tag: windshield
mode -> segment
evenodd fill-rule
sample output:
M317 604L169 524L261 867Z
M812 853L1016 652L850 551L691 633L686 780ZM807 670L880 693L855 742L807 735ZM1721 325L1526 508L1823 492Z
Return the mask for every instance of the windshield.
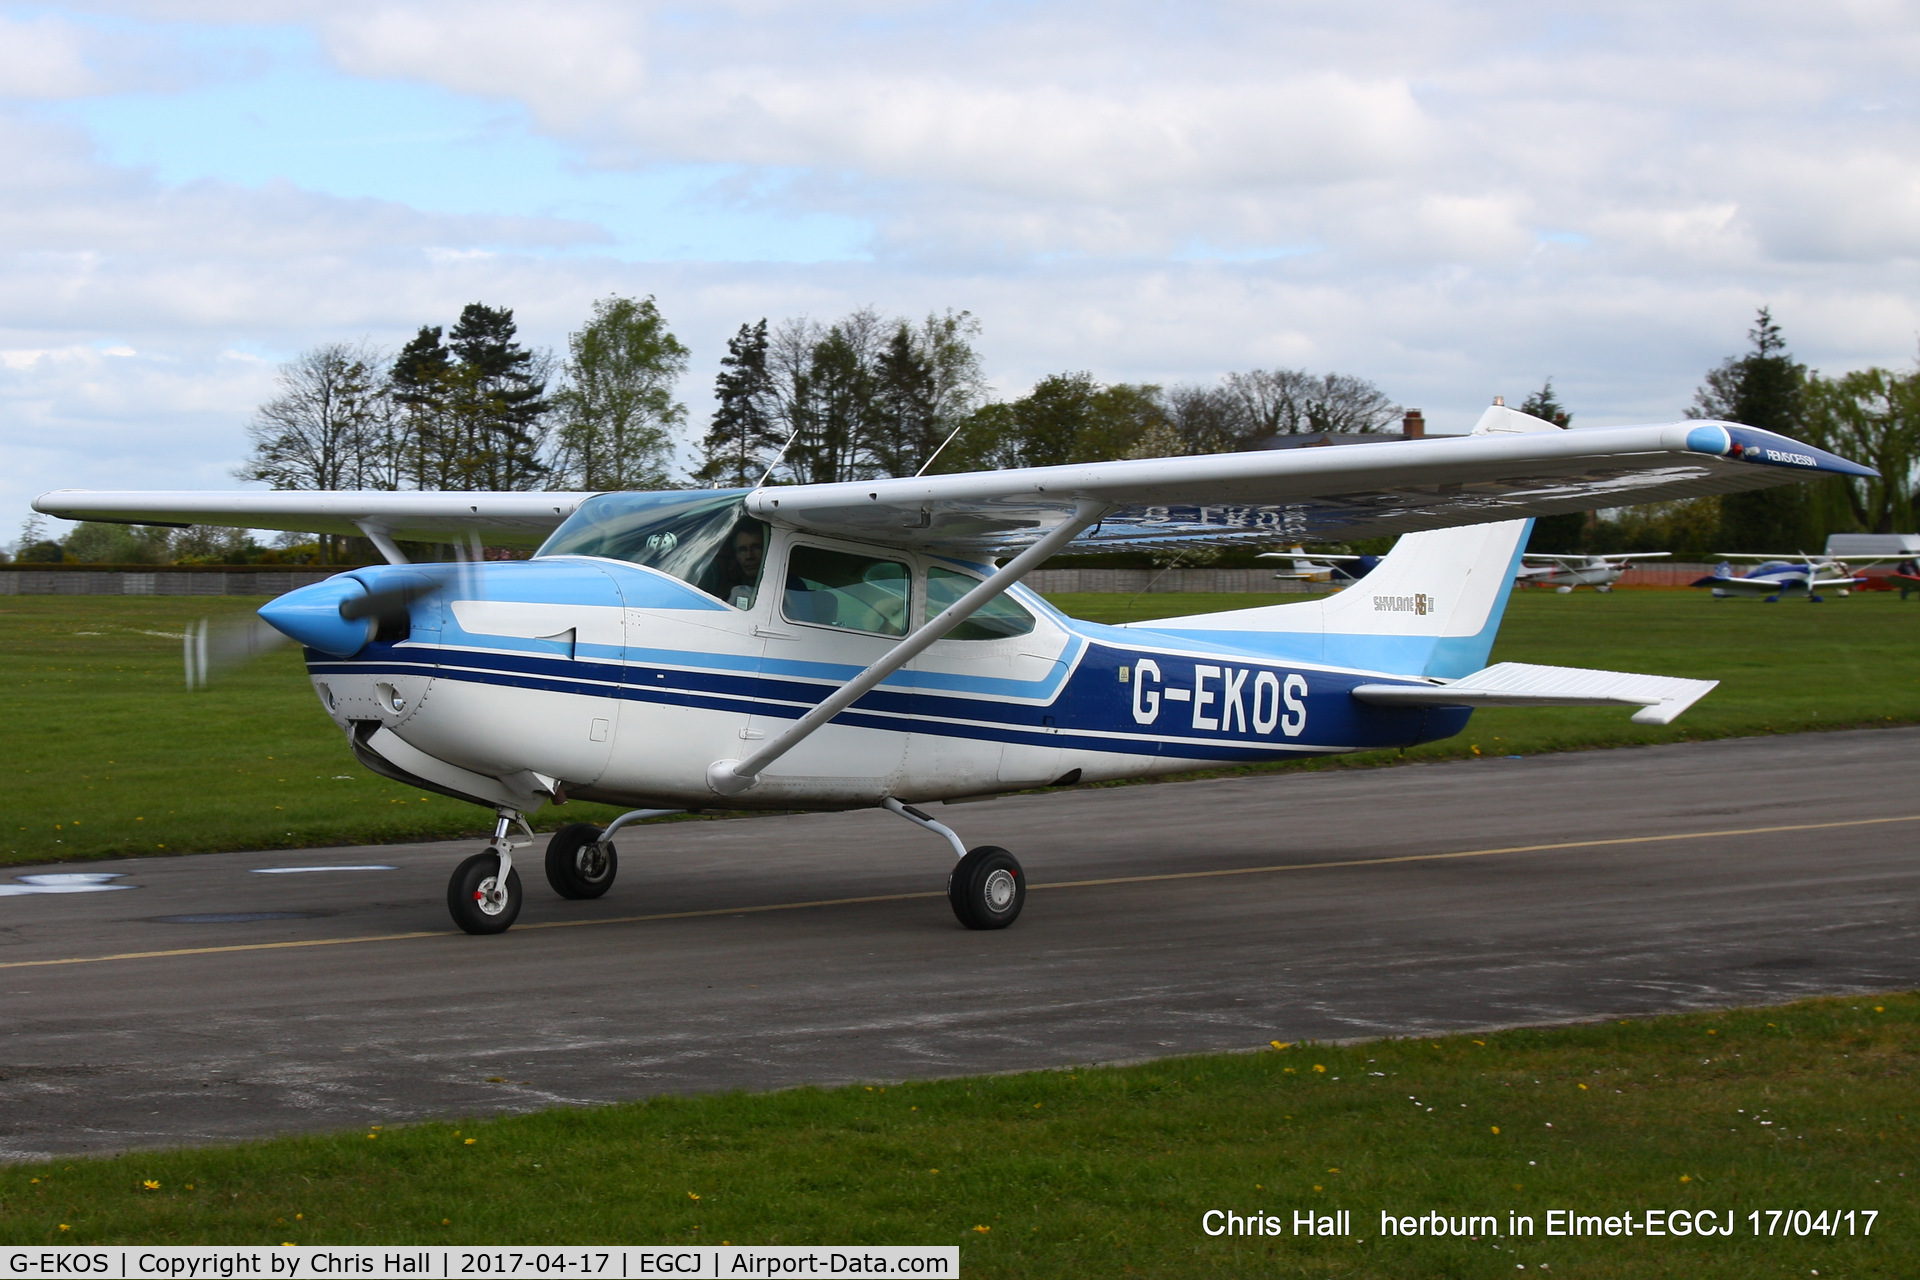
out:
M739 608L750 608L756 596L767 543L767 526L745 514L743 499L748 490L602 494L586 501L542 546L535 556L582 555L612 558L650 567L674 576Z

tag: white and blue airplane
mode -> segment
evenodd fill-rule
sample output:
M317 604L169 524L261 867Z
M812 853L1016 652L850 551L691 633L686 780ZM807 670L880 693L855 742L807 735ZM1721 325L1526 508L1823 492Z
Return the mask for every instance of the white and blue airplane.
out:
M1522 560L1544 562L1537 564L1523 564L1516 573L1516 581L1529 585L1551 586L1559 593L1569 593L1579 586L1593 586L1598 593L1610 593L1613 584L1624 574L1634 560L1667 557L1669 552L1579 555L1566 555L1528 552Z
M1801 555L1794 557L1766 554L1721 553L1721 561L1713 574L1701 577L1689 585L1710 588L1715 599L1736 598L1761 599L1771 604L1787 596L1803 596L1812 603L1822 603L1821 588L1836 588L1843 597L1867 579L1854 573L1845 562L1826 556ZM1752 560L1758 562L1744 574L1735 574L1731 560Z
M1264 553L1255 558L1287 561L1289 566L1273 574L1276 579L1330 584L1335 591L1363 578L1379 564L1379 558L1371 555L1314 553L1309 554L1297 543L1288 550Z
M1006 849L973 847L919 805L1014 790L1409 745L1456 735L1480 706L1619 705L1641 723L1669 723L1717 681L1487 661L1534 516L1738 491L1870 469L1753 427L1701 421L1570 431L1496 405L1468 437L1340 449L1258 452L743 490L589 493L330 492L50 493L35 508L63 518L365 534L391 562L293 591L259 610L270 625L302 644L314 692L362 764L376 773L494 811L494 839L452 873L447 904L457 924L473 934L507 930L524 902L514 854L534 841L525 816L574 797L629 809L608 827L569 824L546 847L546 878L564 898L597 898L614 882L616 831L646 816L693 809L884 809L946 840L956 857L947 896L968 928L1005 928L1022 912L1026 874ZM1333 598L1112 626L1070 619L1020 583L1026 573L1063 549L1344 539L1405 534L1365 580ZM540 545L529 561L407 565L396 542L484 540Z

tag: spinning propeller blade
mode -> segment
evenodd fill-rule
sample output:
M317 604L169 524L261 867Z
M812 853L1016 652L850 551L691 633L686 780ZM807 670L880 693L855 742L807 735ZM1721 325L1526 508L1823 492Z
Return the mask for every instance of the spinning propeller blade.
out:
M206 689L210 683L267 652L289 643L287 637L256 616L243 619L202 619L188 625L184 641L185 684L189 690Z

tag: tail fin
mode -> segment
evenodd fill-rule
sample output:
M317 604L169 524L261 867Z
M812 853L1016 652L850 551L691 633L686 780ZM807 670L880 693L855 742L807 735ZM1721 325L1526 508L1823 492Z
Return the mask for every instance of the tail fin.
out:
M1370 574L1340 593L1321 600L1159 620L1134 627L1296 659L1395 674L1458 678L1485 668L1533 522L1524 520L1432 530L1403 536ZM1554 425L1497 405L1485 413L1475 433L1558 430Z

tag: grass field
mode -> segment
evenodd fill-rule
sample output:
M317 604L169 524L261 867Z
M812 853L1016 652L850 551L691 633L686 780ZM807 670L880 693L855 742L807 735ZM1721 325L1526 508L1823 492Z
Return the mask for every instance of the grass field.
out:
M960 1243L966 1276L1489 1276L1544 1269L1549 1277L1920 1276L1920 1093L1920 996L1824 999L1778 1008L1431 1039L1316 1045L1102 1068L899 1085L676 1099L487 1121L379 1128L330 1136L0 1169L0 1243ZM1708 1209L1734 1236L1547 1237L1547 1212L1601 1215ZM1352 1237L1209 1238L1201 1224L1209 1208L1280 1216L1351 1210ZM1495 1215L1503 1234L1475 1239L1381 1238L1380 1215ZM1819 1215L1876 1212L1871 1235L1783 1234L1768 1210ZM1534 1218L1532 1237L1506 1234L1512 1212Z
M56 597L0 598L0 704L20 785L0 800L0 862L372 842L477 833L488 818L479 808L391 784L360 769L317 704L294 651L283 649L203 694L182 689L179 634L194 617L245 613L260 602L234 598ZM1530 592L1515 596L1493 657L1718 678L1726 683L1672 727L1640 727L1619 710L1551 709L1478 712L1465 736L1406 752L1410 760L1551 750L1920 720L1920 608L1880 593L1821 605L1718 603L1693 592L1617 591L1608 596ZM1115 621L1292 600L1298 596L1057 596L1056 603L1076 616ZM613 810L578 803L540 815L545 825L609 816ZM1382 763L1397 757L1378 753L1334 760L1342 765Z

